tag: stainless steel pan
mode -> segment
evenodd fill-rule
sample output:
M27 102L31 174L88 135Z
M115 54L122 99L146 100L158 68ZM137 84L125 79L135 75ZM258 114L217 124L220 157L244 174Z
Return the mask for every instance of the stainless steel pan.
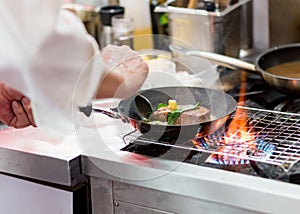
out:
M270 67L281 64L296 61L300 61L300 43L296 44L291 44L279 46L268 50L257 57L254 64L253 64L237 59L214 53L207 52L203 51L196 51L188 49L175 45L170 45L170 49L173 51L182 53L186 55L195 56L208 59L209 60L214 61L220 65L230 68L253 72L259 74L267 84L281 92L287 94L298 96L300 95L300 78L290 78L283 76L275 75L267 71Z

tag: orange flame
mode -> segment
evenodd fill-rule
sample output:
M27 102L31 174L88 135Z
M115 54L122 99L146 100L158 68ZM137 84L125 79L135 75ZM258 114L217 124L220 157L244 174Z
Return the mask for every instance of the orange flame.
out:
M247 114L247 110L242 108L238 108L235 113L235 116L228 127L227 134L227 136L234 136L244 142L246 141L246 142L250 140L249 137L252 138L251 134L247 133L249 132L247 123L248 119ZM247 81L247 76L245 72L241 72L241 79L240 96L238 102L240 106L244 105L246 100L245 99L245 95L247 90L247 86L246 79Z
M242 108L238 108L235 113L235 115L228 127L228 129L225 135L224 142L225 146L218 148L218 152L222 152L224 150L228 150L227 146L225 145L232 144L238 144L238 148L233 147L231 151L229 151L230 154L241 155L246 155L248 150L252 150L256 148L255 141L255 136L252 132L252 131L249 127L248 121L247 110ZM245 105L246 97L245 95L247 91L247 74L243 71L241 74L241 82L240 93L239 91L240 96L238 102L240 106L244 106ZM226 159L230 158L228 157L223 155L222 157ZM241 158L235 158L240 162Z
M248 151L252 151L256 148L255 139L255 134L252 133L252 130L247 121L248 121L247 110L242 108L238 108L235 113L235 115L228 127L227 131L224 136L220 145L215 152L218 154L213 154L208 157L206 161L208 163L232 163L234 164L245 163L244 159L239 157L246 156ZM238 102L240 106L244 105L246 100L245 101L245 96L247 88L246 89L247 83L246 85L247 74L242 71L241 78L240 96ZM195 146L199 148L199 144ZM232 154L228 155L225 154Z

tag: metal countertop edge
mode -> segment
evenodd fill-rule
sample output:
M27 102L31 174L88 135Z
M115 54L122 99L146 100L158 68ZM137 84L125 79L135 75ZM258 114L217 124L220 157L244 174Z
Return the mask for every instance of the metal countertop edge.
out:
M126 163L111 157L102 153L101 158L97 157L89 157L82 155L82 166L83 174L93 177L110 180L152 189L169 193L181 195L215 203L224 204L229 204L233 207L270 213L283 213L286 207L292 207L296 210L300 200L300 186L293 184L232 172L222 170L182 163L171 171L167 172L163 169L156 168L151 166L143 166L132 163ZM115 176L98 167L98 164L105 166L111 170L115 169L121 171L125 177L127 175L147 175L149 176L161 173L161 175L151 179L132 180ZM166 168L175 162L164 160L163 164ZM259 201L253 199L259 195Z
M86 178L81 172L81 161L80 154L71 156L73 157L63 159L42 155L4 148L0 148L0 172L11 175L35 180L55 184L67 186L73 186L81 182L84 182Z

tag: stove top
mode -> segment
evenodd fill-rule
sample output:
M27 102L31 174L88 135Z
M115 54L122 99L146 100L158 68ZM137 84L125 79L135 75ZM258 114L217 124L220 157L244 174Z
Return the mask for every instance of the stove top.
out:
M257 75L248 75L244 102L238 104L240 109L246 114L248 119L244 122L247 127L247 132L253 132L250 137L242 141L231 136L227 136L228 127L236 114L235 114L227 121L226 125L216 132L204 138L195 138L194 140L175 144L162 142L158 142L147 139L137 133L130 133L123 138L126 145L122 150L140 154L152 158L159 158L182 162L224 170L283 181L287 182L300 184L300 133L300 104L300 99L296 99L280 93L267 86L261 78ZM238 84L225 91L238 101L241 96L240 91L240 85ZM246 116L241 115L240 119Z

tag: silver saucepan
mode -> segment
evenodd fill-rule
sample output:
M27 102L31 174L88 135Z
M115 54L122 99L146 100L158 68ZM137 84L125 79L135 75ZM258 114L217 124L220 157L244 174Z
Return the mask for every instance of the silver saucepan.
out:
M253 64L237 59L219 54L202 51L198 51L187 49L183 47L174 44L170 45L170 49L175 52L183 53L183 54L192 56L196 56L210 60L215 62L220 65L233 69L237 69L247 71L254 72L260 75L266 83L275 89L283 93L298 96L300 95L300 66L298 71L292 75L295 76L288 76L286 68L281 71L280 70L280 74L276 74L270 73L268 69L272 68L274 66L282 65L282 64L294 62L300 62L300 43L296 44L292 44L284 45L272 48L266 51L256 58L255 63Z

